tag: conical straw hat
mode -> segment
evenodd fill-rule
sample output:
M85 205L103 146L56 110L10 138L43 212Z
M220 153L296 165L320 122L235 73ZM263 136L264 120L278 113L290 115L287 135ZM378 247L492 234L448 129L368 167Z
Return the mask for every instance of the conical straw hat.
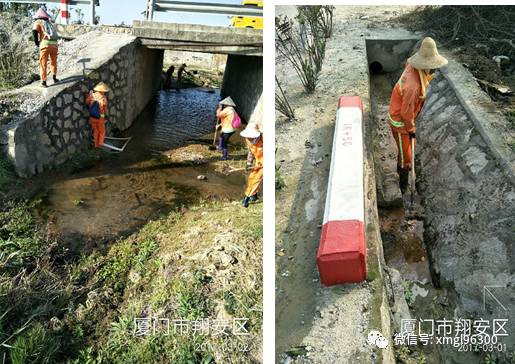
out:
M251 139L259 137L261 133L260 132L257 124L255 123L248 123L246 127L240 134L240 136Z
M414 55L407 60L414 68L419 69L435 69L444 66L448 63L447 59L439 55L435 41L429 37L425 37L422 42L419 51Z
M227 97L219 102L219 104L229 106L235 107L236 105L230 96Z
M94 88L94 91L101 92L109 92L110 90L108 86L103 82L99 82Z
M40 7L34 16L34 19L49 19L50 17L46 11L41 7L41 9Z

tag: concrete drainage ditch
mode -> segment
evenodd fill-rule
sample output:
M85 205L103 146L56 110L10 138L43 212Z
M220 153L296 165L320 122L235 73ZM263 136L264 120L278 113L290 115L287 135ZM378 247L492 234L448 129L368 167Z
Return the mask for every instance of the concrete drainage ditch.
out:
M509 318L509 310L514 308L513 295L513 244L515 237L509 221L513 221L515 196L512 161L514 153L506 149L493 132L493 119L501 117L492 107L491 102L472 79L472 75L451 59L448 68L438 72L429 89L425 105L418 119L417 172L416 214L405 216L396 170L397 151L387 121L387 113L392 88L402 72L404 64L418 42L417 38L399 39L367 39L366 44L370 81L371 125L367 143L372 148L377 190L377 199L384 255L386 286L393 324L393 333L400 332L401 319L430 320L485 319L491 322ZM465 345L436 345L434 341L429 345L410 346L411 354L401 346L396 347L397 358L425 358L427 363L479 362L486 352L493 350L498 358L507 360L514 348L513 338L499 337L505 346L476 348ZM499 286L493 293L498 301L483 298L485 286ZM513 323L506 323L507 332L513 331Z

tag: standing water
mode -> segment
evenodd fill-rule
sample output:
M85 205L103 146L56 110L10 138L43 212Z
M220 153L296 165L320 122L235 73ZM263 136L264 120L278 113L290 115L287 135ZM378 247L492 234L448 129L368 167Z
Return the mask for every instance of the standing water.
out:
M51 221L53 232L71 242L89 242L94 243L109 240L130 232L150 219L172 210L179 210L202 200L233 200L239 198L243 192L245 180L243 173L222 174L215 167L220 157L218 153L210 152L206 144L199 144L198 139L208 138L213 129L216 105L219 99L219 91L197 88L178 91L160 91L134 123L123 135L133 137L124 152L112 155L90 168L71 175L54 178L49 184L44 217ZM172 161L165 155L182 149L181 161ZM206 178L199 179L200 174Z

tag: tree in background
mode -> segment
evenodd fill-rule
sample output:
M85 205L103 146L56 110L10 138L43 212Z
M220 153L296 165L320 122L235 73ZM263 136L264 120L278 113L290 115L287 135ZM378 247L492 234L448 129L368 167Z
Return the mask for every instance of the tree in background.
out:
M4 4L6 3L0 3L0 12L9 12L15 14L28 16L32 16L38 9L40 7L45 5L43 3L39 4L22 4L10 3Z
M81 8L77 7L74 11L77 17L77 20L72 23L76 24L84 24L84 14Z

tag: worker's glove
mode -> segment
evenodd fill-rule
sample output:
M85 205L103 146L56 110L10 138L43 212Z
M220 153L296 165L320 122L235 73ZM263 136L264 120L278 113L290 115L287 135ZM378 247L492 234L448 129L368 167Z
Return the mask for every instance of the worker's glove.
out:
M408 132L410 139L416 139L416 137L415 132L410 132L409 134Z
M248 171L252 169L252 164L250 163L246 163L245 170Z

